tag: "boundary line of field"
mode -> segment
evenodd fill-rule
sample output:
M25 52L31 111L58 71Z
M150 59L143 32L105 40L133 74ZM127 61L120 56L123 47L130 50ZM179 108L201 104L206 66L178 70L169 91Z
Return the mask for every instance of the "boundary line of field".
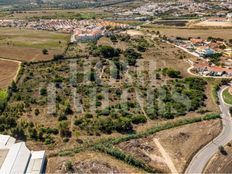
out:
M16 60L5 58L0 57L0 60L14 62L18 64L18 68L15 75L13 79L15 81L17 81L17 78L20 71L22 62L18 60Z

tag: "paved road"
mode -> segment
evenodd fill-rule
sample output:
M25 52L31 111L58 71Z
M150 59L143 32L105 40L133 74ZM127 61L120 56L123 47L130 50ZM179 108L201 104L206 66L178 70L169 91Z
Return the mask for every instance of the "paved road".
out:
M229 111L229 105L225 104L222 98L222 94L223 90L227 87L222 87L218 94L220 102L220 107L222 114L221 114L223 126L223 129L219 136L217 137L211 142L199 151L193 158L186 170L185 173L202 173L208 162L217 151L218 153L218 147L221 145L225 145L232 140L232 120Z

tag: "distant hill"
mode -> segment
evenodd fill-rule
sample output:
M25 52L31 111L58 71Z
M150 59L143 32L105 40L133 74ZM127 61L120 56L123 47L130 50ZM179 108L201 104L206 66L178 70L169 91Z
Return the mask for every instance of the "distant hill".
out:
M66 9L79 8L96 7L103 6L112 5L120 3L133 1L135 0L84 0L86 1L80 0L0 0L0 5L9 5L13 6L9 9L14 10L30 10L38 8L59 8Z

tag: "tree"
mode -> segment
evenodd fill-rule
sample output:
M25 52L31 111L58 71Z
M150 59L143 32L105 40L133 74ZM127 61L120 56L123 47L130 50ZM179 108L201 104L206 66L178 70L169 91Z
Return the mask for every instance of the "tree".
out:
M73 113L70 102L66 100L64 104L64 113L68 115Z
M48 54L48 50L47 49L43 49L42 52L45 56L46 55Z
M221 154L226 155L227 155L227 153L224 147L223 146L219 146L218 148Z
M96 56L101 56L105 58L109 58L118 57L120 53L120 50L118 49L116 49L110 46L105 45L102 45L98 46L94 46L91 48L92 52L93 55Z
M59 55L54 55L53 58L53 60L59 60L64 59L64 55L58 54Z
M35 114L37 117L40 113L39 109L36 108L35 110Z
M180 71L173 70L172 68L164 68L162 71L164 75L167 75L171 78L181 78L180 73L181 75Z
M24 132L23 128L19 127L15 127L17 128L12 128L11 132L13 137L17 138L15 139L25 140L26 138L25 132Z
M131 66L135 66L137 59L141 58L141 54L136 52L134 49L130 48L129 48L125 50L124 55L127 59L128 64Z
M0 90L0 112L2 112L6 106L8 96L8 92L5 90Z
M103 132L104 133L110 134L115 128L113 122L111 118L103 118L98 120L99 124L98 122L99 126L99 130Z
M72 171L73 169L73 165L71 161L66 161L65 165L66 171Z
M118 121L116 123L116 129L118 132L127 133L132 132L133 128L132 123L131 125L131 120L129 118L125 117L120 117Z
M146 117L142 115L136 115L138 116L133 116L132 119L132 123L135 124L146 123L147 121Z
M31 139L37 140L38 136L37 130L34 128L29 128L28 133L29 131L29 135Z
M18 90L17 86L14 80L11 85L11 88L12 92L17 92Z
M89 80L92 82L96 81L97 77L96 76L96 71L95 73L94 69L91 69L89 76Z
M40 91L40 95L45 96L47 95L47 89L45 88L41 88Z
M66 121L63 121L59 122L58 126L59 128L61 138L62 137L70 137L71 135L71 133L68 126L68 122Z

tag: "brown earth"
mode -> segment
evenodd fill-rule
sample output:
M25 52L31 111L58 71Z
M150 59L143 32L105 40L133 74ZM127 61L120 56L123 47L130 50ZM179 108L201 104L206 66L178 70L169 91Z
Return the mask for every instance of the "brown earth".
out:
M165 35L168 37L182 37L186 38L193 37L200 37L204 39L207 39L209 36L222 38L226 40L228 40L232 38L232 30L228 28L229 29L223 28L219 29L207 28L189 28L165 27L160 27L156 25L149 25L146 29L148 28L151 31L160 31L161 35Z
M149 137L141 139L133 140L119 144L118 147L130 153L143 160L150 165L157 169L159 169L165 172L170 172L169 166L170 166L162 155L160 150L155 143L155 139L159 141L170 158L175 167L178 172L183 172L185 168L187 163L189 162L191 158L199 149L210 141L216 136L220 133L221 128L221 124L220 120L209 120L211 121L206 121L189 125L187 125L172 129L163 131Z
M62 54L66 48L70 36L67 34L53 32L24 29L14 28L9 28L5 27L7 28L0 28L0 53L1 51L0 57L5 58L18 60L23 61L34 61L47 60L52 59L54 54ZM43 48L48 50L48 54L44 55L42 52Z
M54 51L50 50L49 53L50 54L45 55L43 54L41 49L33 48L24 47L8 46L0 46L1 57L9 59L13 59L23 61L35 61L48 60L52 59L54 54L58 54L63 52Z
M16 76L19 66L20 63L19 62L11 61L0 59L0 89L8 87L12 81L12 80L16 78Z
M225 145L225 149L227 153L227 155L224 155L219 152L216 154L214 156L211 160L206 167L204 171L204 173L232 173L232 150L231 143L229 143L226 147Z
M96 173L142 173L144 172L140 170L132 167L107 155L101 153L93 152L85 152L77 154L75 156L71 157L53 157L48 159L47 167L46 169L46 173L68 173L66 169L65 164L67 161L71 161L73 166L71 171L69 172L74 173L89 173L87 174Z

